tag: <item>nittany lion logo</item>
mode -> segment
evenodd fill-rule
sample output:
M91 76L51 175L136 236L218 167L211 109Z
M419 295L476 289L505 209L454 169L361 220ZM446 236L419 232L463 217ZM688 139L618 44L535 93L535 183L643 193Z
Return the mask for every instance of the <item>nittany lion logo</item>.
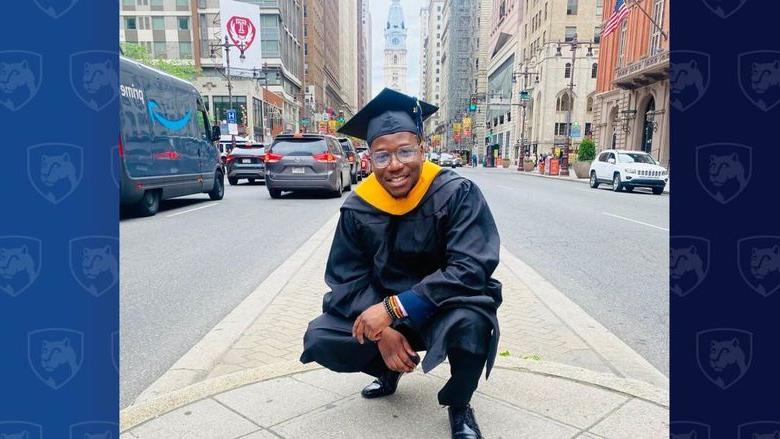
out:
M100 296L118 285L119 275L119 242L116 237L104 236L87 236L70 241L70 266L73 277L86 291L96 297Z
M55 390L60 388L70 381L78 372L83 362L83 333L74 330L59 328L48 328L28 333L28 361L35 375L45 384Z
M75 93L88 107L96 111L103 110L116 99L119 93L119 87L118 54L108 51L86 51L71 55L70 62L70 82Z
M60 143L47 143L32 146L28 148L27 163L28 179L39 194L48 201L54 204L60 203L77 189L83 177L83 149L76 145Z
M41 267L41 241L35 238L23 236L0 236L0 291L14 297L18 296L26 290L35 282L39 275Z
M42 77L42 60L41 55L27 51L0 51L0 104L10 111L18 111L33 99L40 89Z
M717 328L699 332L697 336L697 359L700 369L711 382L722 389L729 388L742 378L750 367L753 352L752 333L742 330L730 328Z
M670 423L670 439L710 439L710 426L702 423L690 421L675 421Z
M780 236L755 236L742 239L738 241L738 261L740 274L744 281L756 292L765 297L769 296L780 289Z
M752 168L752 151L750 147L744 145L723 143L698 146L696 155L697 168L697 178L704 190L714 199L723 204L727 204L739 195L747 186L751 176Z
M99 422L86 422L75 424L70 426L70 439L119 439L119 429L118 424L109 422Z
M680 111L684 111L691 107L702 98L709 86L710 82L710 56L702 52L686 50L676 50L670 53L670 80L671 88L670 97L672 107Z
M744 4L747 0L703 0L704 5L719 17L725 19L737 12Z
M6 421L4 422L0 422L0 439L42 439L42 426L38 424L21 421Z
M710 244L708 240L702 238L691 236L675 236L670 238L670 286L671 292L681 297L685 296L699 286L708 273L709 265Z
M738 58L738 77L740 88L748 100L755 106L763 111L770 111L780 103L780 51L768 50L753 51L740 54Z
M780 439L780 422L769 420L764 421L756 421L742 424L738 426L738 439Z
M55 19L59 18L65 14L75 6L78 0L34 0L34 3L46 14Z

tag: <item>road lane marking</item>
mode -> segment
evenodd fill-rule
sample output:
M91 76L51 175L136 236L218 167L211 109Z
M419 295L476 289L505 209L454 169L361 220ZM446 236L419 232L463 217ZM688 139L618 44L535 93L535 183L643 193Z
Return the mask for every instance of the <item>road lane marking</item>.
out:
M661 230L669 232L669 228L665 228L651 224L640 221L625 217L613 214L606 212L601 212L605 215L613 217L627 221L632 222Z
M219 204L217 201L216 203L212 203L207 205L202 206L179 212L169 215L166 216L166 218L169 218L184 214L198 210L207 208L212 207Z

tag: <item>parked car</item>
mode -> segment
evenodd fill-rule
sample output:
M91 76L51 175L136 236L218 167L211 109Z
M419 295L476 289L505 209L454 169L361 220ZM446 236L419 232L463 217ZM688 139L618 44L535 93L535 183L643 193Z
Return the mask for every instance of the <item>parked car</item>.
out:
M462 167L463 165L463 161L460 155L454 155L453 160L453 167Z
M654 194L661 195L668 181L668 171L657 162L647 153L640 151L618 150L605 150L599 154L597 158L591 164L589 172L590 178L590 186L595 189L602 183L612 184L613 191L619 192L623 189L630 192L637 187L650 188Z
M252 185L256 180L265 181L265 148L262 143L254 143L239 144L227 155L226 162L226 172L230 185L236 185L240 179L247 179Z
M455 168L454 156L452 154L446 153L442 153L439 157L439 162L438 164L443 167L450 167Z
M345 155L350 164L350 169L351 183L355 185L358 181L359 175L358 170L359 164L357 158L357 153L355 148L350 139L345 137L341 137L343 138L338 138Z
M344 189L351 190L351 172L349 163L339 141L334 137L323 134L303 134L299 133L292 135L278 135L265 152L266 186L272 198L280 198L283 191L312 190L328 190L335 196L340 197Z
M126 58L120 56L120 114L119 161L120 204L133 207L137 214L144 216L154 215L158 211L161 200L198 193L207 193L212 200L221 200L224 195L224 173L216 143L220 137L219 126L210 127L208 112L197 89L190 83Z
M367 149L358 150L358 156L360 164L359 169L359 174L361 178L366 178L371 174L372 170L370 158L370 155Z
M432 163L439 164L440 159L440 155L439 154L435 152L431 152L428 158L428 160L432 162Z

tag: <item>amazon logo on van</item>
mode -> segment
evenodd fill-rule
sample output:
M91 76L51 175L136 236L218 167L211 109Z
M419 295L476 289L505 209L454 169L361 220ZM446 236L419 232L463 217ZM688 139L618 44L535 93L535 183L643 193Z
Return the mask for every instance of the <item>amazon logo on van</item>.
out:
M130 99L139 100L142 102L144 101L144 95L143 90L130 86L120 85L120 93L122 97L125 97Z
M157 102L150 99L147 103L147 107L151 118L153 122L157 122L165 128L171 131L178 131L186 127L190 120L192 112L189 109L184 115L184 116L178 119L170 119L160 113L158 108L159 106Z

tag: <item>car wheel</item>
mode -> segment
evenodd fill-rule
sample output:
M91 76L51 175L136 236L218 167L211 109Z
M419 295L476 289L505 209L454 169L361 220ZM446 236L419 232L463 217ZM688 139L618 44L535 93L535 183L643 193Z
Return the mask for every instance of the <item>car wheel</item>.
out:
M591 171L590 178L590 187L593 188L598 188L599 184L595 171Z
M652 193L656 195L661 195L663 192L664 188L662 187L653 187L652 189Z
M255 181L257 181L253 178L249 178L248 181L251 184L255 184Z
M269 188L268 190L270 195L272 199L277 199L281 198L282 192L282 191L277 189L273 189Z
M158 212L160 204L160 192L157 190L149 190L144 192L142 199L136 204L135 212L140 216L154 216Z
M622 191L622 185L621 181L620 176L617 172L613 178L613 191L618 192Z
M233 177L228 177L228 181L230 185L237 185L238 183L238 179Z
M351 184L357 184L358 180L358 177L357 172L351 174Z
M211 200L219 200L223 199L224 195L224 175L218 170L215 174L214 184L212 190L208 194Z
M339 198L342 196L344 188L343 181L343 177L339 175L337 185L336 184L337 190L333 191L333 195L335 198Z
M348 181L348 183L345 188L345 191L350 192L352 189L353 179L355 183L356 183L356 176L354 179L351 177Z

